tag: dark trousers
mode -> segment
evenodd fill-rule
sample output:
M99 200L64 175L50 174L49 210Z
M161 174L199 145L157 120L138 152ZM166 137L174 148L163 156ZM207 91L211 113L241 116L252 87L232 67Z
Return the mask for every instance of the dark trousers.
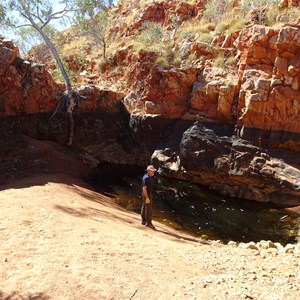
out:
M141 210L141 216L143 225L144 224L152 224L152 203L148 204L147 204L144 202L143 202Z

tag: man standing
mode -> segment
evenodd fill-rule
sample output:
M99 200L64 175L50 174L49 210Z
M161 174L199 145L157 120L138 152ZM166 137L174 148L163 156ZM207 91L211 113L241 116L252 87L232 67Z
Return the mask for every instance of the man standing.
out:
M154 167L153 165L149 165L146 170L148 172L143 176L142 181L142 205L141 212L142 224L153 229L155 229L154 225L152 223L152 205L153 185L153 177L156 171L157 171Z

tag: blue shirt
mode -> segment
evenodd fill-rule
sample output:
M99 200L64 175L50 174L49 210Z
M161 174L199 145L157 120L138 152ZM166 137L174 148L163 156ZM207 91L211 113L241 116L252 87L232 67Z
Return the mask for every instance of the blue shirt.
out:
M153 181L152 177L150 177L147 173L143 176L142 181L142 189L145 185L147 187L147 191L148 195L150 198L151 199L152 199L153 187ZM143 197L145 197L143 191L142 193Z

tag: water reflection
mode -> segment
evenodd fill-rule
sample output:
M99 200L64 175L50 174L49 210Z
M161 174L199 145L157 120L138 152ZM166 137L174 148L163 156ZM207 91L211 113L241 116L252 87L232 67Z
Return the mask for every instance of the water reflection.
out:
M214 239L219 239L225 242L230 240L241 241L259 241L263 239L268 240L277 241L282 243L295 242L298 233L299 221L299 217L293 216L288 216L284 210L277 208L272 208L268 205L261 203L230 198L221 196L196 185L184 182L179 182L169 181L172 187L168 187L164 179L160 177L158 192L160 196L160 200L168 204L177 216L180 221L180 225L185 229L199 236L204 235ZM174 188L173 184L176 184L176 188Z
M232 240L240 242L270 240L284 244L296 242L300 223L300 217L296 215L289 215L282 209L261 203L237 199L221 196L197 185L186 182L168 179L157 176L155 179L155 197L153 205L154 210L153 215L154 220L164 223L175 228L203 238L216 239L226 242ZM106 184L106 189L109 188L111 197L113 195L116 202L129 209L139 213L141 202L141 185L140 176L125 178L117 183ZM102 193L105 188L102 185Z

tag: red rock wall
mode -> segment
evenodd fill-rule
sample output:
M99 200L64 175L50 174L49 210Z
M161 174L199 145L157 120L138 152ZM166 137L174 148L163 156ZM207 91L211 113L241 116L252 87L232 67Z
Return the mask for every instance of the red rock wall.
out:
M299 87L300 79L300 27L286 26L280 29L275 30L267 27L256 25L243 31L236 42L241 54L239 69L239 77L241 85L239 104L239 114L238 123L239 127L250 128L258 128L266 130L277 130L300 133L299 117L300 99Z
M300 1L298 0L282 0L281 5L283 7L299 7L300 5Z
M43 65L33 64L20 58L18 49L10 42L2 39L0 39L0 116L16 115L22 113L31 113L44 112L52 110L56 107L55 93L63 90L62 85L57 84L46 70Z
M244 129L260 129L265 132L277 131L300 133L299 117L300 97L299 89L300 81L300 27L296 25L283 25L279 28L271 28L259 25L249 25L241 31L228 35L221 35L215 38L211 45L192 41L188 47L188 54L193 54L197 57L205 57L206 61L196 63L187 67L169 67L163 68L154 63L158 54L154 52L142 51L135 53L131 47L121 49L113 56L117 66L123 66L126 71L116 77L123 84L123 91L129 94L124 102L130 113L151 114L158 114L166 117L215 122L236 125L241 131L241 136ZM10 115L22 112L32 113L53 110L56 105L54 94L63 87L55 83L43 66L22 61L18 57L18 50L10 43L1 40L0 53L0 115ZM151 2L142 12L129 29L136 29L146 20L159 22L166 26L170 25L170 16L175 13L182 21L200 14L205 5L205 1L198 1L192 6L185 2L171 1ZM223 69L213 67L211 61L220 51L235 56L237 60L237 68ZM103 108L102 92L93 90L88 101L83 102L83 110ZM111 100L113 104L123 97L123 93L119 93L116 97L106 99L105 107L109 107ZM283 1L282 6L298 6L300 1ZM96 74L99 85L109 75Z

